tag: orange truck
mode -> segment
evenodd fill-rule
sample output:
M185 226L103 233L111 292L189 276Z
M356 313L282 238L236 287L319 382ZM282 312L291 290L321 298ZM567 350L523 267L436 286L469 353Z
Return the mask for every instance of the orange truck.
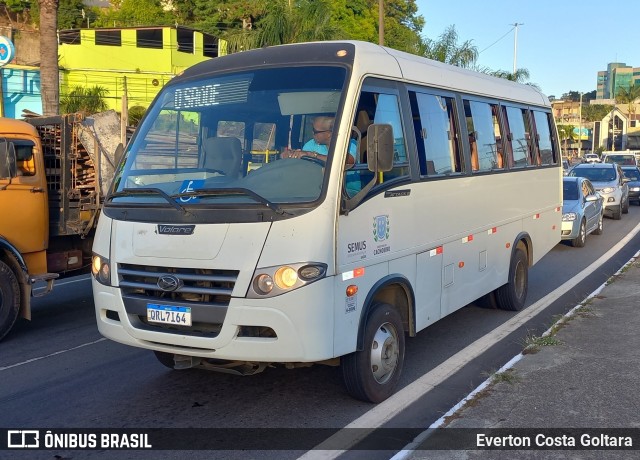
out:
M54 280L64 275L79 274L89 269L93 234L105 188L103 183L111 177L101 177L101 165L106 162L100 157L103 149L97 137L92 133L93 127L86 129L84 117L75 114L51 117L36 117L23 121L0 117L0 340L9 333L19 316L31 319L31 297L47 294L52 289ZM43 289L33 289L36 284L43 285Z

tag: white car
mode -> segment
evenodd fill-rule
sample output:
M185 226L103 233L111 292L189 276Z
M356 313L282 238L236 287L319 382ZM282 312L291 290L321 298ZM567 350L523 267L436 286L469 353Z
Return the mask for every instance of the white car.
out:
M597 154L591 153L589 154L585 154L583 158L583 161L587 163L598 163L601 161L599 156Z

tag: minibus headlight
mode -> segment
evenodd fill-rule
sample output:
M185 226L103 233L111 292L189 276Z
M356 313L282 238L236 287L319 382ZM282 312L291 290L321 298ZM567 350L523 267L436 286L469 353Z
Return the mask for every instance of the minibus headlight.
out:
M110 286L111 276L110 265L109 260L101 256L94 254L92 257L92 274L96 280L100 283L104 285Z
M562 221L574 221L577 217L576 213L564 213L562 217Z
M286 266L277 270L275 276L275 281L279 288L284 289L289 289L295 285L298 279L297 271L290 267Z
M273 279L270 275L266 274L261 274L256 276L254 282L254 288L257 293L265 295L270 293L273 289L274 285Z
M260 298L276 296L301 287L316 281L325 277L327 268L326 264L318 263L301 263L259 268L254 273L252 284L247 294L248 298Z

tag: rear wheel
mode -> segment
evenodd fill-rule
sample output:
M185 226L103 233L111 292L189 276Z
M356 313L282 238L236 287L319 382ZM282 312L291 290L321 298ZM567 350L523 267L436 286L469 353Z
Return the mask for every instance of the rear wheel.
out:
M523 247L519 245L513 253L510 264L508 282L504 285L495 290L496 301L498 308L511 311L518 311L522 309L525 303L528 289L528 261L526 253Z
M399 313L390 305L381 303L374 306L367 319L364 334L364 345L363 350L352 353L343 357L341 364L345 386L349 394L355 398L365 401L376 403L383 401L393 394L400 377L403 365L405 349L405 338L402 320Z
M17 319L20 307L20 287L17 279L14 273L8 265L0 260L0 340L10 331Z
M571 241L572 246L577 247L584 247L586 239L586 223L584 219L581 222L579 230L578 236L572 240Z

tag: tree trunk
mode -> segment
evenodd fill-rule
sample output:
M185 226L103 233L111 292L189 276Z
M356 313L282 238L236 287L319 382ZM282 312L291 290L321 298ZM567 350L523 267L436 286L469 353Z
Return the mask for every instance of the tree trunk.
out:
M57 30L57 16L59 0L38 0L40 7L40 69L41 93L44 116L57 115L59 108L59 80L58 57Z

